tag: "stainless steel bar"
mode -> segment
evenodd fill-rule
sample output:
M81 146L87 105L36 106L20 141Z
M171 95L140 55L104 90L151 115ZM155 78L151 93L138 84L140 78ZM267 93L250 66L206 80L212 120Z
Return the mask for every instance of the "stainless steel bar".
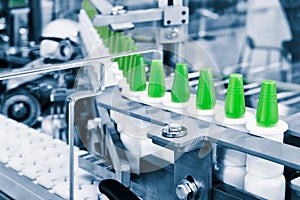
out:
M86 92L78 93L70 95L67 99L69 111L68 120L68 125L69 123L68 129L69 145L70 153L69 159L70 165L69 177L70 183L69 181L70 193L70 200L73 200L74 198L74 139L75 123L74 119L75 113L75 105L78 100L82 99L96 96L102 92L102 91L88 91Z
M277 87L277 89L281 89L284 90L298 92L296 91L300 92L300 85L298 84L277 81L276 83ZM248 81L252 82L256 82L260 84L261 84L264 79L255 77L256 76L252 76L248 78Z
M203 120L192 118L188 120L182 120L186 122L190 122L191 125L186 128L193 127L190 133L193 136L188 136L185 138L180 138L175 140L163 137L158 131L160 127L164 126L169 120L164 120L158 121L159 117L163 115L171 116L169 112L156 108L159 116L153 114L151 115L145 116L143 109L130 109L129 105L134 103L125 99L118 99L117 107L115 107L113 102L111 102L112 94L114 99L119 98L117 92L113 92L113 88L107 88L97 99L98 106L99 106L114 110L142 120L148 121L158 125L158 128L148 133L148 137L150 137L155 144L172 149L178 148L187 149L192 149L200 145L202 141L207 141L221 145L225 147L233 149L265 159L299 170L300 170L300 149L293 146L254 136L248 133L211 123L210 124ZM191 148L185 148L184 145L189 146L190 144ZM138 102L134 102L137 108ZM198 127L195 127L194 124L198 124ZM192 123L194 119L196 123ZM185 123L183 126L189 125Z
M74 129L74 116L75 104L75 100L72 98L70 98L66 101L70 102L68 103L69 111L68 121L69 125L68 127L69 143L70 151L69 154L69 164L70 162L69 171L69 192L70 192L69 196L70 200L73 200L74 198Z
M298 91L289 91L287 92L282 92L277 94L277 97L278 101L282 99L285 99L293 97L297 95L297 96L300 95L300 92Z
M148 9L144 10L128 11L127 13L119 15L96 15L93 19L93 24L96 26L106 26L112 24L128 22L136 23L141 22L157 21L162 20L163 16L163 10L158 8L156 9Z
M275 162L300 171L300 149L296 147L286 144L281 143L267 139L255 136L235 130L220 126L216 125L216 129L214 131L210 131L210 134L207 136L207 140L223 146L229 148L233 149L255 156Z
M37 66L34 68L23 70L25 69L19 69L15 71L0 73L0 80L6 80L8 79L21 77L29 75L34 75L44 73L48 73L61 70L72 69L80 67L84 67L89 65L94 64L101 62L106 59L110 59L136 54L142 54L154 52L158 52L160 50L154 49L143 49L145 50L141 50L134 52L130 52L119 54L103 56L103 57L85 59L74 61L69 62L67 63L51 65L47 65Z
M296 104L300 102L300 96L293 98L282 102L281 104L288 106L291 106L292 104Z

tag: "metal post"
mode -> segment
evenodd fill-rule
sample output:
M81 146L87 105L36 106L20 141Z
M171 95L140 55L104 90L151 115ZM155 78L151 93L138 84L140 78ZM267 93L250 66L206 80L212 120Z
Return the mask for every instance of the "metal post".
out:
M32 41L39 42L39 39L41 35L42 27L42 22L41 17L42 19L41 10L41 0L30 0L29 3L30 10L29 15L29 24L28 22L29 28L29 40Z
M102 89L101 91L92 91L81 93L73 94L69 96L66 100L66 101L68 104L69 111L68 116L68 131L70 155L69 157L70 167L69 172L70 180L69 184L70 196L70 200L73 200L74 198L74 140L75 122L74 124L75 108L76 102L79 100L87 98L94 97L102 93Z

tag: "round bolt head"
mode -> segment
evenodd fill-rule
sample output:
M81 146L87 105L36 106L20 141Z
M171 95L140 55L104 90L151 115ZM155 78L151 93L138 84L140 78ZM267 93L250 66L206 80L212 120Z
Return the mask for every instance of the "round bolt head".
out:
M183 137L187 135L187 128L174 123L175 124L166 125L168 126L163 127L161 131L163 136L169 138L176 138Z
M166 37L169 39L173 39L177 38L179 34L178 33L177 31L173 30L169 31L168 30Z
M174 132L178 132L181 131L182 127L182 126L176 123L171 123L169 126L169 130Z

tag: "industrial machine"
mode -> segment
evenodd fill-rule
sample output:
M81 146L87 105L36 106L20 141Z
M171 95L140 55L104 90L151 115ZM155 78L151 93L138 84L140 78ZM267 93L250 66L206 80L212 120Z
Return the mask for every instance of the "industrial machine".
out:
M191 11L196 12L197 2L179 0L148 2L147 7L130 7L130 3L116 1L114 4L105 0L84 0L78 15L79 42L75 44L70 37L60 38L45 34L43 40L48 46L54 41L61 51L59 60L51 58L49 63L34 61L25 67L0 73L0 79L6 92L2 96L1 134L0 161L0 195L5 199L203 199L267 199L259 195L250 192L244 187L245 165L240 168L233 166L226 168L219 164L221 155L231 157L230 152L256 157L284 166L285 188L285 199L300 199L299 172L300 168L299 129L297 122L299 115L299 86L296 84L277 82L277 98L280 117L290 126L285 133L283 143L250 134L245 124L228 124L218 121L214 116L224 111L225 97L228 90L229 76L225 75L204 49L193 41L188 34L188 26L194 16L190 15L190 5L196 5ZM148 100L147 91L132 91L128 86L133 77L132 66L136 65L138 55L144 59L145 80L149 88L152 64L153 60L163 60L165 83L166 99L171 98L172 83L176 75L175 63L187 63L188 69L187 81L190 92L189 102L175 105L171 102ZM217 101L213 114L200 115L188 109L195 105L200 70L204 67L213 71L213 84ZM245 78L244 85L246 108L247 112L254 115L262 82ZM70 46L74 45L81 50L77 58L65 56ZM211 19L221 17L201 7L200 13ZM210 39L207 29L199 36ZM236 1L231 1L225 8L235 5ZM216 4L208 4L218 12ZM241 185L235 183L237 179L242 180ZM244 9L238 11L244 15ZM238 20L239 25L244 23Z

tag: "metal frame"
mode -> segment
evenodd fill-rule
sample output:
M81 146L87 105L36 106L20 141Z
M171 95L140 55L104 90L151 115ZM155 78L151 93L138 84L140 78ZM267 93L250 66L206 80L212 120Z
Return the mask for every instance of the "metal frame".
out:
M169 178L169 188L164 190L171 191L168 197L163 197L172 199L176 198L174 190L181 180L190 175L194 177L197 181L202 181L201 185L208 190L201 193L201 199L211 199L211 192L213 187L212 182L212 161L211 152L213 145L217 144L228 148L233 149L275 162L300 171L300 148L251 135L240 130L240 127L225 127L205 121L191 117L185 114L182 115L146 105L141 104L137 102L126 99L122 97L117 87L106 88L104 92L96 98L97 100L98 109L101 108L112 110L143 120L156 124L148 134L154 144L170 149L174 151L175 159L174 168L171 170L172 174ZM149 111L157 109L170 115L170 118L177 119L181 117L187 118L192 122L197 122L198 127L194 129L189 129L194 124L181 124L187 127L188 130L194 130L189 132L187 136L178 138L167 138L163 136L161 131L164 126L169 123L169 119L161 120L156 115L148 116L145 115L145 109ZM260 199L244 191L238 191L250 199ZM205 156L199 158L199 154L203 148L209 150L203 153ZM219 196L223 191L216 189L215 191ZM112 97L118 102L117 107L112 101ZM155 176L155 172L150 172L148 176ZM134 184L131 189L135 192ZM160 186L164 187L164 183L160 183ZM143 180L142 175L138 180ZM138 182L143 186L143 181ZM232 194L233 196L236 192L235 190ZM199 131L192 132L196 129ZM228 193L228 198L231 196Z
M238 126L235 130L233 126L232 128L225 127L215 124L210 128L209 125L206 121L187 116L191 120L197 121L199 130L203 130L203 132L193 133L193 137L188 137L176 138L176 140L170 138L166 138L156 131L148 133L148 137L150 137L154 143L172 150L180 148L185 152L199 148L201 141L205 141L218 144L228 148L234 149L249 154L278 163L297 170L300 170L300 149L290 145L270 140L245 133L239 130ZM162 127L168 124L168 120L160 121L150 116L145 116L141 113L141 109L137 109L138 105L146 107L150 109L160 109L158 108L152 107L145 105L123 98L117 94L115 89L112 87L106 89L101 96L97 97L97 105L109 109L150 122L154 123ZM114 107L113 103L109 102L112 94L114 98L120 98L118 102L118 108ZM180 117L180 114L173 113L173 119L174 115ZM129 105L136 109L130 109ZM192 144L189 146L183 145L185 144ZM162 111L168 113L172 113L168 111ZM211 131L207 132L208 127Z

